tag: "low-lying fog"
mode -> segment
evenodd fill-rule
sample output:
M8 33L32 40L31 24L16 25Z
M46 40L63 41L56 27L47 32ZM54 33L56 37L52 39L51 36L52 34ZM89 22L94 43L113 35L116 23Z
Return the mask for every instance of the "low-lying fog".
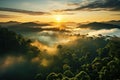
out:
M85 36L98 36L100 33L103 36L116 36L120 37L120 30L118 26L117 27L109 28L105 27L101 29L102 28L97 29L94 27L84 27L86 28L79 26L81 25L57 25L59 24L55 25L39 26L33 26L29 27L29 25L25 26L25 24L24 23L24 27L20 26L6 27L10 30L12 30L18 33L18 34L22 34L25 38L28 38L34 41L30 44L37 47L40 49L42 56L38 56L32 59L33 60L29 60L25 57L27 56L19 55L21 56L7 55L5 56L0 59L0 77L11 75L12 75L11 73L24 76L24 74L25 74L25 77L29 77L30 73L32 75L34 75L30 77L36 76L33 74L35 74L40 71L40 66L46 67L53 63L54 61L53 57L58 54L58 50L57 46L60 45L65 45L73 47L78 44L81 44L78 42L79 38L83 38ZM25 71L20 71L22 70L25 70L26 73L23 72ZM38 65L39 63L39 66ZM39 68L39 71L38 69Z

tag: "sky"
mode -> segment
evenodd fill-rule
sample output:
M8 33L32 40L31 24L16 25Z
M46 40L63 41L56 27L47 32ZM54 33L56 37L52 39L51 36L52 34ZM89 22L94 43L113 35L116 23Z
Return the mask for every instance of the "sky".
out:
M0 22L13 21L25 22L32 21L49 22L54 22L62 20L60 21L64 22L89 22L98 21L96 22L103 21L116 20L120 20L120 0L0 0Z

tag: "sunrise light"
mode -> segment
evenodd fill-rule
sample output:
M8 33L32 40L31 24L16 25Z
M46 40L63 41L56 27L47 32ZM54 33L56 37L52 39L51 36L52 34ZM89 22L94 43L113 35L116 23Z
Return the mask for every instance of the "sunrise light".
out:
M62 16L60 15L55 15L55 18L56 22L61 22L62 20Z

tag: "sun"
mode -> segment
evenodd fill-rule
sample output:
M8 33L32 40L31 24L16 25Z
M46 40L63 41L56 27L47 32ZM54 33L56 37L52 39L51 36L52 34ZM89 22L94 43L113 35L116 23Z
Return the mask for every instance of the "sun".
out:
M55 18L56 22L61 22L62 20L62 16L60 15L56 15Z
M57 16L56 19L56 21L60 22L61 21L61 17L59 16Z

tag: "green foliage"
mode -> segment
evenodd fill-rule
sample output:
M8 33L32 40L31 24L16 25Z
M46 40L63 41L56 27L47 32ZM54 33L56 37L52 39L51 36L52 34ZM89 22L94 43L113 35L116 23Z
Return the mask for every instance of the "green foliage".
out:
M60 73L57 74L57 79L60 80L63 78L63 75Z
M64 64L63 67L64 72L66 70L70 70L70 66L68 64Z
M120 67L119 69L120 63L119 53L120 43L120 38L116 37L112 37L108 39L110 40L106 40L107 37L106 37L99 35L99 37L89 38L85 38L85 36L83 40L83 38L78 40L78 44L75 46L74 44L74 47L67 47L66 45L62 45L62 48L59 49L59 56L55 56L59 58L58 62L63 65L61 65L63 68L63 70L59 72L63 72L63 76L62 80L107 80L120 79L119 75L120 73Z
M109 37L100 35L97 37L91 37L81 36L74 42L78 43L76 44L69 45L61 44L57 46L58 51L57 55L51 56L47 55L46 56L48 60L52 57L51 64L49 67L46 67L40 66L40 63L43 58L43 55L45 56L45 54L40 55L40 50L37 48L30 45L32 41L28 39L23 38L22 36L15 33L5 28L0 28L0 57L7 55L15 55L13 56L20 55L24 55L26 62L22 63L23 67L22 70L20 70L15 68L16 70L20 72L25 70L26 75L23 74L25 78L24 79L27 80L71 80L119 80L120 78L120 38L118 37ZM40 57L40 61L37 62L39 63L33 63L31 62L34 57L36 61L37 60L36 58ZM4 79L0 78L2 80L7 80L7 77L11 79L8 79L11 80L15 79L12 76L8 77L10 74L6 74L8 76ZM24 80L20 76L19 79L15 77L16 80ZM29 69L31 69L33 70L29 73ZM30 77L29 79L25 77ZM29 74L31 73L33 73L34 74ZM15 74L14 74L15 76L17 75Z
M26 39L24 38L20 35L19 35L12 31L7 30L9 29L4 28L0 28L0 57L2 55L6 55L8 52L10 54L11 52L11 55L22 55L20 54L26 55L27 53L31 55L32 57L37 56L37 55L40 51L39 52L38 48L31 46L30 43L33 42L29 39Z
M44 78L41 77L44 76L40 73L35 76L35 80L39 80Z
M82 71L76 75L75 78L77 80L90 80L90 76L84 71Z
M65 74L63 75L70 78L74 76L74 75L70 70L66 70L63 74Z
M106 66L105 67L104 65L99 73L99 79L101 80L105 80L103 79L107 80L108 75L108 71Z
M55 73L50 73L47 77L47 79L45 80L56 80L57 78L57 74Z
M65 77L61 80L69 80L69 78L67 77Z
M58 45L57 47L58 49L62 49L62 45Z

